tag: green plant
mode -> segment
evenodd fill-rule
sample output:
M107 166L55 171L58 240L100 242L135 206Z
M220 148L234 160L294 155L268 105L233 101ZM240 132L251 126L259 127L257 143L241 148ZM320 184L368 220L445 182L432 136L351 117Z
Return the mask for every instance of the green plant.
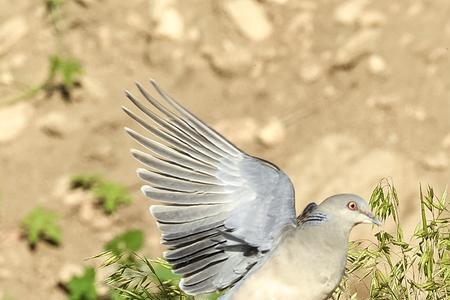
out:
M117 255L109 251L103 253L98 256L105 259L104 266L114 266L115 270L108 278L106 282L111 288L119 293L123 299L130 300L194 300L194 297L184 294L178 287L180 276L173 273L169 265L164 260L160 259L150 260L133 253L134 259L127 261L122 259L123 253ZM214 294L206 299L213 300L217 298L219 294Z
M75 276L68 282L66 286L69 296L69 300L97 300L97 293L95 283L95 269L91 267L87 267L84 271L84 274L80 276Z
M71 184L72 188L81 188L92 191L98 200L106 214L111 214L117 210L119 206L123 204L127 204L131 203L131 197L127 189L120 184L104 180L100 176L94 175L90 175L82 174L73 176L71 180Z
M178 285L181 277L173 272L169 264L164 260L159 258L151 260L132 252L132 259L126 260L122 257L129 254L123 252L118 254L111 251L105 251L96 257L104 259L103 266L114 266L115 271L107 277L106 283L125 300L194 300L194 297L186 294L180 289ZM217 300L222 294L217 292L206 296L203 300Z
M82 74L82 67L80 61L67 53L69 53L64 45L64 30L62 29L63 13L63 6L65 2L64 0L45 0L45 3L47 10L53 29L56 41L56 50L53 55L50 55L49 60L49 69L47 78L40 87L48 92L52 92L54 90L59 90L66 99L70 98L73 88L80 84L80 78Z
M57 11L61 8L64 3L64 0L45 0L45 3L48 13L52 13Z
M50 56L49 61L49 73L44 85L44 89L50 90L56 88L60 88L62 92L65 97L70 97L70 93L73 88L79 84L79 78L82 73L82 69L80 61L72 57L55 54Z
M378 217L384 221L394 222L396 232L390 233L382 230L376 234L376 242L358 241L352 245L348 258L348 268L347 277L336 294L336 299L348 299L349 293L342 292L348 290L348 281L365 281L369 283L367 299L373 300L390 299L407 300L424 299L428 300L441 299L450 299L450 246L449 211L446 192L440 197L436 196L432 188L428 187L424 194L420 187L420 197L421 217L412 236L405 238L398 211L399 201L395 188L388 181L383 181L374 191L370 200L370 205Z
M144 243L144 233L140 230L129 230L125 232L116 236L109 242L105 246L105 251L109 251L113 254L118 256L122 254L124 258L128 261L130 261L134 258L133 254L141 249Z
M24 229L27 239L31 247L35 247L39 239L42 239L54 244L59 244L61 239L61 228L57 225L57 221L58 217L56 213L48 210L41 207L37 207L28 214L25 217L22 221L22 225Z
M96 185L92 190L97 197L101 200L103 209L106 214L110 214L116 211L119 205L124 204L128 204L131 202L131 198L126 188L118 184L112 182L104 181Z
M87 174L79 174L72 176L70 182L72 188L92 189L94 185L98 184L97 183L102 181L101 177L97 175Z
M7 293L5 293L1 298L1 300L14 300L14 298Z
M109 293L109 300L126 300L119 292L115 290L111 290Z
M33 97L42 91L50 94L55 91L59 91L65 99L70 99L74 88L80 86L81 78L83 71L81 62L70 54L70 52L64 45L64 31L62 28L63 15L62 13L65 0L43 0L46 9L54 35L56 43L56 48L48 59L48 69L47 76L43 81L36 85L27 87L26 90L19 94L3 101L0 105L8 105Z

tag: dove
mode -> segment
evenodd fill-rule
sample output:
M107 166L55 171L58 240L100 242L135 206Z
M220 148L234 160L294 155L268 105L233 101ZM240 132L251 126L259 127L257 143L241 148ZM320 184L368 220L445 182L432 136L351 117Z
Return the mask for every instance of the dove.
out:
M154 80L150 80L159 100L138 83L137 87L146 104L127 91L126 95L140 113L136 113L126 107L122 107L125 113L143 128L143 134L129 128L124 129L138 143L143 146L143 150L132 149L131 154L144 166L137 169L137 174L145 183L141 190L145 196L159 203L150 207L150 213L155 218L161 234L161 243L167 247L164 257L176 273L181 275L180 288L189 295L197 295L226 290L220 300L245 300L249 299L272 300L323 300L328 298L339 284L345 271L349 234L354 226L362 223L380 225L364 199L356 195L347 193L330 196L319 204L311 203L296 217L294 186L288 176L274 164L243 152L213 129L200 120L161 89Z

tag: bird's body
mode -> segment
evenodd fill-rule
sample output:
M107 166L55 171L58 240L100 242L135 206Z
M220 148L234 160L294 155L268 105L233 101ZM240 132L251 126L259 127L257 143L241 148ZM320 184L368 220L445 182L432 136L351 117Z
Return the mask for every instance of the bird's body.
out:
M280 299L291 300L320 300L327 299L340 282L345 268L347 250L348 235L349 231L337 230L334 222L329 221L319 225L305 226L300 225L296 228L289 228L284 234L279 244L273 251L267 261L246 280L242 284L230 298L234 300L259 299L276 300ZM319 265L326 265L328 268L315 268Z
M228 289L222 300L272 299L323 300L329 296L340 282L345 269L348 237L353 226L362 223L379 223L370 212L366 202L360 197L350 194L340 194L328 198L318 205L310 203L300 216L296 219L294 189L287 175L274 165L244 153L177 103L152 81L154 87L164 101L165 105L158 101L138 84L139 91L157 112L150 110L127 91L127 96L145 116L146 121L124 107L124 111L153 136L149 138L130 129L126 131L148 151L132 150L133 156L147 167L138 170L138 174L147 184L141 188L147 197L160 201L161 205L153 205L150 210L162 232L162 243L168 247L165 257L175 272L183 276L180 286L187 294L195 295Z

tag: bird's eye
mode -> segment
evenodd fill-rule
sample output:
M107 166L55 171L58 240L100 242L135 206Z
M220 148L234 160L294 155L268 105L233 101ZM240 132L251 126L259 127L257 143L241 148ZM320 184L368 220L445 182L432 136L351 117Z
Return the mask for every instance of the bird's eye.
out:
M358 208L356 203L352 201L348 203L347 206L350 210L354 211L358 209L356 208Z

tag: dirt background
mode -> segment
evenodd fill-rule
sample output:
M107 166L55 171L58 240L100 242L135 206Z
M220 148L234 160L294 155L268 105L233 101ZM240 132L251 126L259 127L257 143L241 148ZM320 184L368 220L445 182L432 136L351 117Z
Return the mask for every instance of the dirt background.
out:
M121 105L131 106L122 94L125 88L137 94L134 81L146 84L148 78L155 78L161 86L193 112L248 153L273 162L287 172L295 184L298 211L309 201L319 201L333 193L352 192L367 198L382 177L390 177L399 191L403 221L411 228L416 221L419 183L432 186L441 194L450 180L450 2L446 0L375 1L299 0L156 1L140 0L66 0L62 8L62 41L69 53L80 60L84 71L80 87L74 90L70 101L64 100L58 92L50 96L42 92L28 100L5 106L7 100L44 81L48 72L48 56L55 51L57 41L43 1L1 1L0 6L0 266L0 296L6 293L16 299L65 299L66 295L56 285L71 266L91 265L95 262L84 260L100 252L106 240L128 228L140 228L146 231L145 255L160 255L159 236L148 213L148 202L141 194L134 170L138 165L129 155L128 149L135 146L122 130L125 125L137 128L120 109ZM66 191L67 177L83 172L100 174L129 187L135 201L112 217L106 217L80 199L86 196ZM63 233L62 246L55 247L42 243L32 252L21 237L20 221L26 213L39 204L59 212Z

